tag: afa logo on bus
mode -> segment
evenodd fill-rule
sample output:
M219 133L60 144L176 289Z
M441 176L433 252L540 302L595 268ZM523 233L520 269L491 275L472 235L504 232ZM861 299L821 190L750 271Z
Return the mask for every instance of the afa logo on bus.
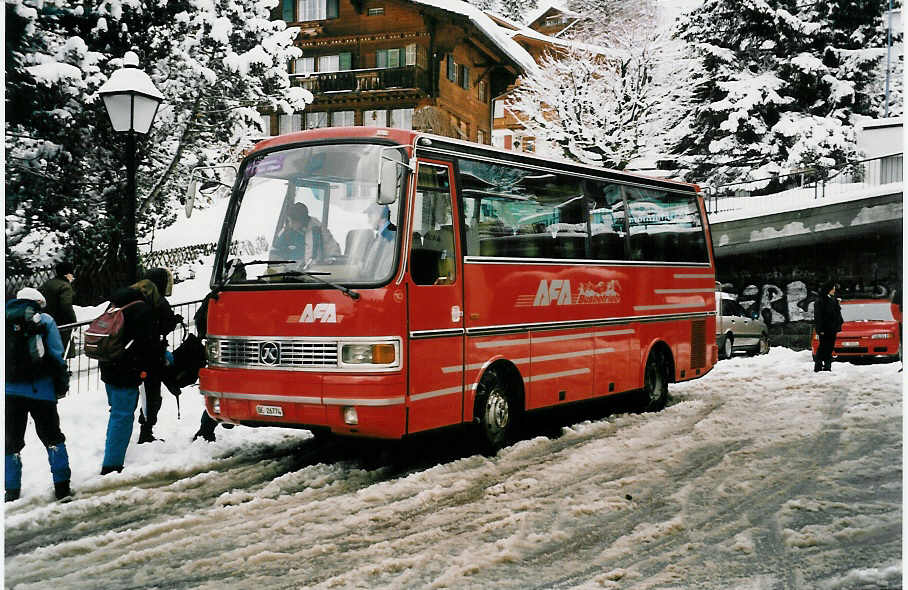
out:
M554 304L561 305L568 305L572 303L571 286L569 280L557 280L547 281L543 279L540 283L532 306L545 306Z
M299 320L300 323L312 323L319 321L322 323L337 323L336 306L332 303L319 303L314 305L310 302L304 309Z

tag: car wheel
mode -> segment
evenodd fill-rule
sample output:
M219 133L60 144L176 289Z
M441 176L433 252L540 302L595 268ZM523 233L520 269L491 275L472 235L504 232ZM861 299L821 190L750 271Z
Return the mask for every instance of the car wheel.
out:
M758 349L757 354L762 355L768 354L770 347L770 342L769 338L767 334L762 334L759 341Z
M733 351L733 338L730 334L726 334L723 338L720 347L720 359L726 359L731 358Z
M643 410L649 412L663 410L668 400L668 393L667 362L662 352L654 349L650 354L645 367L643 389L640 395L640 404Z
M494 453L501 448L509 441L514 430L515 417L514 397L504 377L496 369L491 369L483 376L477 389L477 400L476 404L480 435L480 443L484 452Z

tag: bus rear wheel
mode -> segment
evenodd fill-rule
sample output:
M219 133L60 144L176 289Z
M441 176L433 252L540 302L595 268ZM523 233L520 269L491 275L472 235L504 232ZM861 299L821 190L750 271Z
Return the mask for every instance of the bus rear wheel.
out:
M643 411L652 412L661 410L667 405L668 397L667 362L662 351L654 350L649 354L644 373L644 386L640 396L640 400Z
M509 442L515 429L516 416L514 402L514 397L509 389L505 378L498 370L490 369L482 378L477 389L476 416L478 420L480 444L484 453L495 453Z

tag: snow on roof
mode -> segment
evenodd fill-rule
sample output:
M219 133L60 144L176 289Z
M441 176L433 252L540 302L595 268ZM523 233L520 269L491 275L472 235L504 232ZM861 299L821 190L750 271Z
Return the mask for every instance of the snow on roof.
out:
M578 17L582 16L580 14L560 6L556 6L553 2L546 2L539 5L536 10L533 11L528 14L525 20L526 25L528 26L541 17L550 10L555 10L568 16Z
M576 49L605 56L616 56L625 54L626 52L602 46L589 44L550 36L541 33L528 27L523 27L515 31L505 30L505 33L514 38L518 36L536 40L556 46L560 47Z
M414 0L415 3L436 8L466 17L496 45L500 50L526 73L536 72L538 67L535 61L528 52L509 36L504 29L496 24L490 17L474 6L459 0Z

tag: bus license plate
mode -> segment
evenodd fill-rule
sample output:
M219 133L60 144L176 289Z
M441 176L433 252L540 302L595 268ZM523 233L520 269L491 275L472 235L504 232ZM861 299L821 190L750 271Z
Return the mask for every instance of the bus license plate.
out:
M269 406L257 405L256 410L257 414L265 416L272 416L283 417L283 411L281 407L277 406Z
M861 343L854 341L846 341L842 343L843 348L844 347L859 347Z

